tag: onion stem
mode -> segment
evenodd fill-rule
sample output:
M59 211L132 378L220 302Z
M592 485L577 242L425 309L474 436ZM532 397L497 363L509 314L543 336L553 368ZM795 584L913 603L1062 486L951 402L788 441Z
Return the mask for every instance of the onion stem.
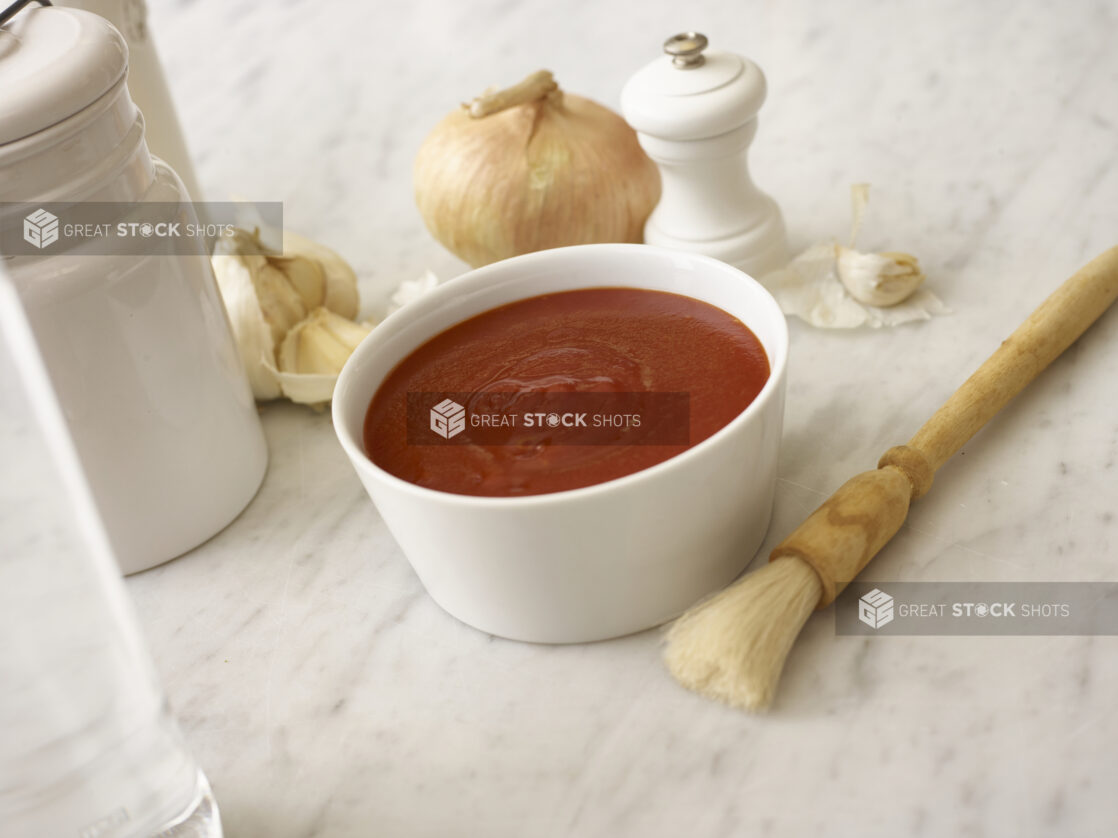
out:
M549 70L540 70L530 75L518 83L505 89L475 97L470 103L465 106L471 118L482 118L509 108L541 99L558 90L558 86Z

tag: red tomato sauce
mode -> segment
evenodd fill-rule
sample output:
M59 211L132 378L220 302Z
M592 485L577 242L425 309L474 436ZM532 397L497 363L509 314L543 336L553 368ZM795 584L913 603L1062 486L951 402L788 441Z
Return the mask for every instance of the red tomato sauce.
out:
M622 477L664 461L711 436L744 410L762 389L770 373L769 361L758 339L740 320L712 305L682 295L634 288L593 288L537 296L495 308L450 327L417 348L390 372L371 400L362 429L366 454L382 469L413 484L447 492L483 496L522 496L581 488ZM538 436L507 437L522 444L472 444L464 433L455 445L430 433L409 409L409 394L494 392L505 393L687 393L685 444L547 444ZM425 444L413 444L423 432Z

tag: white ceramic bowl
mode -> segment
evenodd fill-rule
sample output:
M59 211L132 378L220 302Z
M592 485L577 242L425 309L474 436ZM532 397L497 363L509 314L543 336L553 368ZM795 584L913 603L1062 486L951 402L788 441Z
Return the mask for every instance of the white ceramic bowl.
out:
M383 519L431 596L450 614L483 631L518 640L557 643L599 640L649 628L676 616L695 601L730 582L751 559L765 536L771 513L782 424L788 337L784 315L765 289L741 271L710 258L640 245L599 244L542 251L499 262L467 273L385 319L354 352L339 377L333 399L333 422L341 443ZM634 474L585 488L516 498L466 496L424 488L395 477L373 464L363 452L362 429L368 404L384 377L410 352L445 328L497 306L544 293L603 286L623 286L674 292L708 302L736 316L756 334L770 359L771 376L754 402L723 429L678 456Z

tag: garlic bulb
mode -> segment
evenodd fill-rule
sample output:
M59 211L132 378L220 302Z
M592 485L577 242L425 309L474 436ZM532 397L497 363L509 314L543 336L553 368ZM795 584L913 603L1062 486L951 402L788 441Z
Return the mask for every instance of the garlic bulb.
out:
M512 88L481 96L449 114L425 140L414 163L415 200L428 228L441 243L473 267L523 253L566 245L600 242L640 242L645 221L660 197L660 172L639 146L634 130L614 111L587 99L560 91L549 71L539 71Z
M915 257L909 254L898 252L864 253L840 246L837 250L837 273L842 283L855 299L867 305L886 307L896 305L911 296L923 282L925 277Z
M283 232L284 253L272 252L261 243L258 231L236 230L218 240L211 262L254 397L264 401L284 396L297 402L316 403L330 400L337 373L357 342L351 339L359 330L361 338L372 328L351 322L359 307L356 276L348 264L329 248L293 233ZM277 351L292 332L304 333L309 321L322 322L324 312L347 326L332 325L330 330L344 335L349 349L338 364L338 349L332 348L331 365L316 363L314 375L305 374L306 363L296 361L277 368Z

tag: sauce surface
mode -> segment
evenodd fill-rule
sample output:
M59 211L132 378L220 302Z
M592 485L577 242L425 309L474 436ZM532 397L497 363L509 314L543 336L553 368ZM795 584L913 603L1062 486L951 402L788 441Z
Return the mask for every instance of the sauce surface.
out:
M447 329L413 351L391 371L370 402L363 430L365 452L377 466L404 480L436 490L469 495L516 496L548 493L594 485L639 471L678 454L712 435L745 409L763 388L771 369L760 341L739 319L716 307L684 295L633 288L592 288L537 296L491 309ZM682 414L669 419L683 435L686 444L656 444L656 416L644 418L644 439L619 431L610 444L552 444L544 431L512 430L497 438L505 444L475 444L465 432L457 440L444 440L425 427L416 407L419 394L532 394L532 398L566 399L577 407L587 392L625 394L630 406L633 394L648 394L645 407L654 412L663 394L687 394Z

